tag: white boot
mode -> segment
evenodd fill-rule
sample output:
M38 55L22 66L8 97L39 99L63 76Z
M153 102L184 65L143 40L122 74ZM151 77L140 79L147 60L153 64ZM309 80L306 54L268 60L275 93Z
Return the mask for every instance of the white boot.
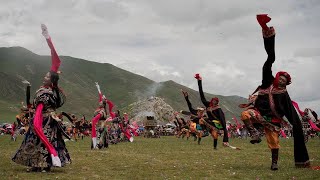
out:
M93 149L97 148L97 138L95 137L92 138L93 145Z
M54 156L52 153L51 156L53 166L57 167L61 167L61 162L58 156Z

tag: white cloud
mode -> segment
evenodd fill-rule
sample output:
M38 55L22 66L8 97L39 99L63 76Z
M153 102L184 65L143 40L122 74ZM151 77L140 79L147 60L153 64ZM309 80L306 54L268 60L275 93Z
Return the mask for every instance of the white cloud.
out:
M255 18L256 13L269 13L273 19L270 24L275 26L277 32L276 43L276 53L277 59L273 68L274 74L279 70L289 71L293 78L293 82L289 89L292 98L311 106L320 111L320 96L317 91L320 87L317 75L320 64L319 57L320 30L318 21L320 17L320 2L316 0L305 1L291 0L258 2L254 0L242 1L236 0L226 1L204 0L112 0L57 0L53 1L45 0L28 1L24 0L0 0L0 35L1 39L0 46L22 46L39 54L50 54L40 32L40 23L46 23L59 54L72 56L100 62L107 62L157 81L173 80L197 90L197 84L193 77L194 73L201 73L204 78L204 87L207 92L225 95L240 95L246 97L261 83L261 69L266 57L260 30Z

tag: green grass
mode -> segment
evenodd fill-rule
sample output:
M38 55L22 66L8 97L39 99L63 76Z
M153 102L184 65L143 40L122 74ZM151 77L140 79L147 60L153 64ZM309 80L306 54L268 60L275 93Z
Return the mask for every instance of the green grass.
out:
M14 112L6 111L8 112L3 113L0 120L0 124L3 123L11 123L16 121L16 118L15 118L18 113Z
M219 141L218 150L213 150L211 138L207 137L203 139L202 144L198 146L191 138L189 141L172 137L162 137L158 139L149 139L137 137L133 143L121 143L116 145L112 145L107 149L93 151L89 149L90 142L89 138L75 142L68 141L67 146L72 158L73 163L63 168L55 168L49 173L27 173L25 167L18 165L11 161L11 157L19 146L23 137L19 136L17 142L10 141L10 136L0 136L0 147L1 151L0 172L1 179L109 179L295 179L319 179L320 175L320 171L308 169L297 169L294 167L293 154L293 139L281 139L281 145L279 163L279 171L270 171L271 158L271 154L264 139L262 143L257 145L250 145L249 140L231 139L231 144L243 148L240 151L222 147L220 138ZM320 140L318 138L310 140L307 144L312 165L320 165L320 160L319 149Z
M15 116L19 113L16 113L20 110L19 109L21 106L21 104L15 103L6 102L2 100L0 100L0 113L1 111L0 119L0 123L8 123L16 121L16 120Z

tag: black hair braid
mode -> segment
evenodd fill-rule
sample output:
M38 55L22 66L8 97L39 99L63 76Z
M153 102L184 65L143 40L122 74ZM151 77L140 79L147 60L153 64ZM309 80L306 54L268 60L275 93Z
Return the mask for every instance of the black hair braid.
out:
M58 108L62 106L66 101L66 97L62 90L58 86L59 74L57 73L58 72L50 71L50 79L53 87L52 87L54 95L56 98L56 108Z

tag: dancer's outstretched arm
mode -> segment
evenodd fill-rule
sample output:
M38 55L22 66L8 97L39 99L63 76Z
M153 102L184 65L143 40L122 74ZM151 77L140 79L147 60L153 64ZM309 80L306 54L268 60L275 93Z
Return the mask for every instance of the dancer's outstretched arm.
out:
M57 73L61 63L61 61L55 49L50 36L48 32L48 30L46 26L47 25L41 24L42 33L44 37L45 37L49 47L51 51L51 57L52 65L50 71L55 72Z
M211 102L207 101L204 95L203 89L202 86L202 79L200 75L198 74L196 74L195 78L196 78L198 82L198 86L201 100L205 107L209 107L210 103Z
M95 82L99 95L99 103L102 102L102 101L103 97L102 99L103 96L101 92L100 86L99 86L98 82Z
M272 66L275 61L275 31L273 27L267 28L269 29L264 29L262 30L263 34L264 46L266 52L268 56L266 61L263 66L262 81L262 83L261 88L263 89L267 88L272 84L274 80L274 76L272 74Z
M30 94L31 86L30 82L26 81L28 80L23 80L25 81L22 81L22 83L27 84L26 93L26 103L28 108L32 107L31 106L30 99Z
M197 110L196 110L193 108L188 96L188 92L182 90L182 92L184 96L188 106L189 110L191 113L191 114L196 115L197 115Z
M107 105L108 103L109 111L110 115L113 120L115 117L115 112L114 114L113 109L114 105L112 101L108 100L106 100Z

